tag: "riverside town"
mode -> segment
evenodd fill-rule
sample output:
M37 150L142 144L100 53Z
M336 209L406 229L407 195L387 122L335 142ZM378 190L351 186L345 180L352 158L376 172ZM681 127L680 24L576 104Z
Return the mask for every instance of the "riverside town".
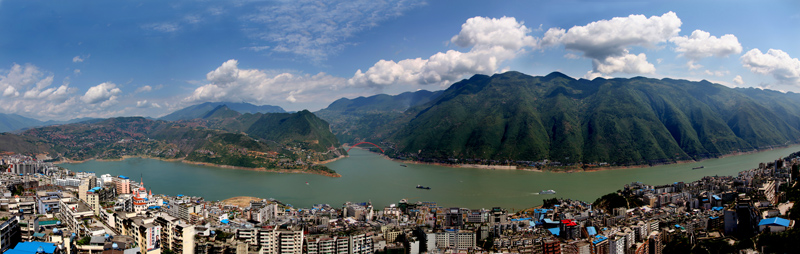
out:
M760 164L735 176L708 176L696 181L655 186L636 181L621 187L619 191L605 195L593 202L553 198L544 200L544 205L512 213L502 207L441 207L435 200L410 202L404 199L385 207L375 207L368 201L356 200L342 204L319 204L312 207L294 207L279 200L241 197L220 201L205 200L201 197L161 195L148 190L145 182L132 176L97 175L91 172L75 172L26 156L8 153L2 157L1 204L2 252L12 254L49 253L304 253L675 253L705 250L711 252L787 252L795 247L782 239L797 233L795 225L800 213L794 205L800 196L797 179L800 156L800 151L784 158Z

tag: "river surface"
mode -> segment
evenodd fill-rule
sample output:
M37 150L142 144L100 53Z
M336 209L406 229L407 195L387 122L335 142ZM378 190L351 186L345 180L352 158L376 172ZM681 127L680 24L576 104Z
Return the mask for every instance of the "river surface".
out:
M379 208L406 198L410 201L433 201L444 207L455 206L473 208L490 208L498 205L512 211L540 205L543 199L556 197L575 199L590 202L603 195L622 188L626 184L637 181L653 185L666 184L681 181L690 182L708 175L735 175L740 171L756 168L760 162L773 161L800 150L800 145L790 147L692 163L666 165L646 168L622 169L575 173L554 173L511 170L495 170L445 167L432 165L410 164L403 168L399 163L360 149L351 150L350 157L326 164L342 175L341 179L309 174L289 174L229 169L149 159L132 158L121 161L92 161L76 164L63 164L59 165L74 171L90 171L98 174L125 175L136 181L142 177L147 188L158 194L203 196L206 200L220 200L238 196L252 196L277 199L297 207L309 207L315 204L326 203L336 207L347 201L360 202L370 201ZM556 190L555 195L538 195L539 190ZM415 189L416 185L431 186L430 190ZM703 169L692 170L701 165Z

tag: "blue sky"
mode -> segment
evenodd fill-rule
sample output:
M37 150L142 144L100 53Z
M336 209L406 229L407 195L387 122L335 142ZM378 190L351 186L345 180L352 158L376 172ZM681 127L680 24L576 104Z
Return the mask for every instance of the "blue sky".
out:
M240 101L281 106L288 110L319 110L338 98L364 96L380 93L396 94L420 89L439 90L476 73L489 74L513 70L532 75L545 75L556 70L577 78L646 76L656 78L704 79L732 87L754 87L800 92L800 3L794 1L373 1L39 1L2 0L0 8L0 56L0 110L43 120L140 115L158 117L183 107L207 101Z

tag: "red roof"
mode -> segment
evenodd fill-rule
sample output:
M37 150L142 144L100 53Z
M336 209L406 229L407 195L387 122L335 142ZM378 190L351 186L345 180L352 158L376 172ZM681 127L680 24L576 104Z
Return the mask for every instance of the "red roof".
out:
M577 226L577 223L572 220L568 219L566 219L561 221L562 224L565 224L565 226Z

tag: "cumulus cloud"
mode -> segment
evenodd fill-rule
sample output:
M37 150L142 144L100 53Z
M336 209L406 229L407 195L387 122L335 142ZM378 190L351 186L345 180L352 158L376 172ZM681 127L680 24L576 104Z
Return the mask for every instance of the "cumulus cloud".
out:
M690 61L687 64L690 69L698 69L703 66L695 64L695 62L703 58L714 56L717 57L726 57L732 54L738 54L742 52L742 47L737 38L731 34L727 34L720 37L711 36L710 33L700 30L694 30L690 36L677 36L670 39L670 41L676 45L675 51L679 53Z
M682 22L673 11L659 16L653 16L648 18L643 15L631 15L627 17L616 17L609 20L596 21L583 26L575 26L567 30L560 28L549 28L539 44L543 47L549 47L563 45L565 49L580 52L586 57L593 60L593 69L588 76L598 76L597 73L606 74L621 72L634 74L639 73L652 73L656 70L653 65L646 61L646 56L642 53L637 55L629 53L629 49L633 46L652 48L660 43L664 43L679 33Z
M205 75L209 83L195 89L191 95L185 98L183 102L218 101L248 101L256 103L274 103L283 101L294 102L310 102L343 86L346 82L344 78L334 77L322 72L315 75L290 73L274 73L269 71L254 69L239 69L237 60L232 59L225 62L219 67Z
M735 75L737 76L733 79L733 81L736 85L740 85L744 84L743 78L739 75Z
M767 75L771 75L780 82L785 84L800 85L800 61L796 58L791 58L788 53L777 49L770 49L764 54L757 48L749 51L743 55L740 59L744 67L749 69L755 73Z
M518 21L513 17L504 17L497 19L477 16L469 19L463 24L460 33L452 37L451 41L459 46L464 47L490 48L500 46L506 49L518 50L524 47L528 47L535 46L537 42L536 38L528 35L531 30Z
M30 64L23 65L13 64L9 70L0 70L0 91L2 91L2 97L0 97L0 110L6 113L16 113L28 116L49 117L55 116L75 108L70 106L74 104L73 95L76 89L69 87L68 81L58 87L53 85L54 76Z
M742 52L742 47L736 36L729 34L724 35L718 38L710 35L710 33L700 30L694 30L690 36L680 36L671 38L670 41L676 45L675 51L681 53L681 55L691 60L696 61L710 56L721 57L725 57L732 54L738 54Z
M115 101L118 95L122 92L115 84L109 82L105 82L98 85L92 87L88 89L86 93L81 98L82 101L88 104L106 103L104 105L110 105L109 101Z
M345 40L362 31L375 27L381 22L400 16L406 11L425 3L419 0L390 0L384 1L362 0L334 1L297 0L253 8L258 13L244 16L245 21L254 22L246 28L245 32L255 39L273 43L272 52L286 52L309 58L315 61L325 60L327 56L340 52L347 44Z
M461 78L465 75L495 73L499 68L501 63L514 58L524 52L526 48L534 48L538 44L537 39L529 35L531 30L513 17L492 18L474 17L467 20L463 25L459 34L451 38L451 42L462 47L472 47L466 52L451 50L437 53L426 59L418 58L401 60L397 62L390 60L381 60L365 71L359 69L349 81L348 85L380 88L396 84L417 85L426 85L430 84L447 85Z
M593 59L593 64L595 72L604 73L616 73L620 72L627 73L654 73L655 69L654 65L648 62L644 53L637 54L639 55L629 54L625 54L618 56L609 56L602 60Z
M149 108L153 107L155 108L159 108L161 107L158 103L152 102L148 102L148 100L142 100L136 102L136 107L139 108Z
M72 61L75 63L79 63L84 61L84 58L81 58L81 56L76 56L74 57L73 57Z

